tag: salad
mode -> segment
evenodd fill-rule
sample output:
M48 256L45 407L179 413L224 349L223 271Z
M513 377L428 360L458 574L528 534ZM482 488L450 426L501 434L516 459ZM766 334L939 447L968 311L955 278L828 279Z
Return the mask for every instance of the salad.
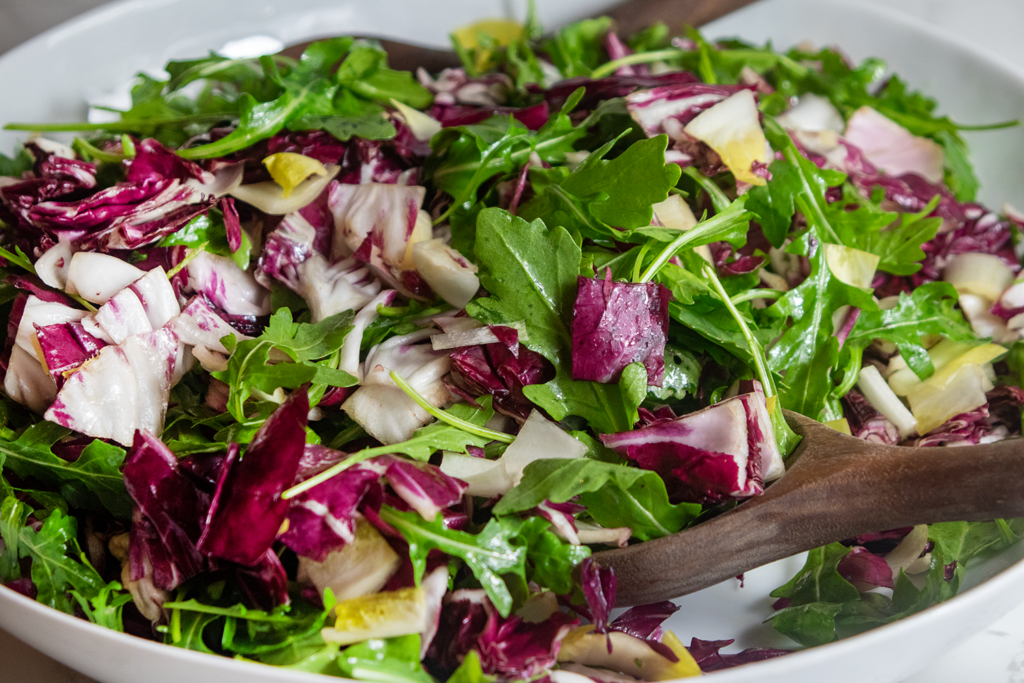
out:
M782 412L794 410L859 438L919 448L976 444L1021 435L1024 287L1016 245L1024 217L1007 205L998 214L973 201L978 187L957 125L875 59L854 66L835 49L774 50L737 41L710 43L694 30L674 38L663 24L621 37L607 19L585 20L547 36L531 20L483 22L452 34L463 67L437 73L393 71L378 43L345 37L312 43L300 57L208 58L168 63L165 78L138 76L129 110L103 113L92 123L8 125L32 133L13 157L0 156L0 301L8 321L0 402L0 581L62 612L177 647L365 681L549 679L555 683L666 681L787 653L764 647L727 655L722 634L674 633L662 625L678 607L670 602L634 607L614 617L615 575L591 560L591 551L661 538L726 511L781 477L797 441ZM957 594L968 560L1018 541L1024 529L1017 519L885 530L816 549L763 616L796 647L820 644L903 617Z

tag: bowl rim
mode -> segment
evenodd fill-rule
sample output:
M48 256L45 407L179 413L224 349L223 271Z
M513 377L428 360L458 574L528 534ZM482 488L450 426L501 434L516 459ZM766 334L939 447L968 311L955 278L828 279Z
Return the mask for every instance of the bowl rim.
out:
M950 599L898 620L827 644L796 651L785 656L714 672L715 682L728 683L734 678L739 682L749 680L751 666L755 664L757 673L766 676L784 676L826 660L833 660L845 653L868 648L876 641L897 637L905 631L915 629L939 609L948 620L971 611L973 602L993 599L1016 584L1024 583L1024 558ZM6 603L75 630L80 630L114 642L119 646L223 671L249 671L259 680L270 669L281 683L312 683L329 679L322 675L270 666L264 664L178 648L156 641L109 629L52 608L0 584L0 606ZM1024 68L978 44L908 13L889 7L850 0L792 0L817 5L831 5L846 11L872 15L880 22L890 23L950 45L960 52L978 61L1001 78L1014 82L1024 92ZM21 43L0 55L0 63L20 58L22 54L59 41L62 36L111 21L152 4L154 0L115 0L84 12ZM712 37L726 37L727 33L715 33L716 21L703 28ZM22 640L15 630L7 630L13 637ZM1014 601L1004 611L1016 606Z

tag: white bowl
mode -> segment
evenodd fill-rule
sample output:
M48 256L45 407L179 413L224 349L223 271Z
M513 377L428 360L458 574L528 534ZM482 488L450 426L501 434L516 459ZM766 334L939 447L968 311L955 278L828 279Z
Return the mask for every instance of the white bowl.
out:
M0 83L17 96L0 98L0 122L80 120L85 114L84 102L122 91L136 71L158 72L167 59L195 56L251 36L262 36L266 44L289 44L312 37L352 32L379 33L430 44L445 45L448 29L476 18L506 14L509 4L500 0L448 0L439 4L401 0L164 0L126 0L86 14L29 42L0 58ZM840 0L766 0L706 27L709 37L740 36L756 42L771 39L781 48L803 41L838 45L855 60L878 55L911 84L940 100L941 110L964 124L1011 120L1024 111L1024 78L1012 67L926 25L876 7ZM1024 549L1019 545L969 570L965 594L914 616L842 641L771 660L711 674L717 683L870 683L898 682L1024 600ZM0 586L0 626L55 659L104 683L205 683L276 683L326 680L320 677L186 651L107 630L57 612ZM737 647L793 645L762 623L771 613L769 591L787 581L803 563L797 557L747 573L744 587L732 580L680 600L682 607L668 625L684 640L737 638ZM1024 207L1024 130L1017 129L967 134L982 183L981 200L997 208L1006 200ZM611 4L608 0L539 0L541 20L551 27ZM1 133L0 150L9 151L21 136ZM514 15L522 16L524 2L514 2Z

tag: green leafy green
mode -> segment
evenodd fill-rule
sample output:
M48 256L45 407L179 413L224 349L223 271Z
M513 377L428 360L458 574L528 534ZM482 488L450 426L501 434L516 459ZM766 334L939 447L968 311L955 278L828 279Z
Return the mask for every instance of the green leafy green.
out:
M811 272L805 281L785 294L772 308L775 314L791 318L793 322L767 353L770 369L785 376L785 385L779 388L783 406L817 419L825 409L834 387L831 378L831 370L837 366L839 355L838 339L833 334L833 316L840 307L847 305L856 306L867 312L877 308L870 291L844 283L832 273L826 260L824 247L818 243L810 257Z
M569 326L575 299L581 258L580 248L564 228L556 227L549 230L540 219L529 223L500 209L486 209L479 213L475 252L481 269L480 280L491 296L471 301L466 312L487 324L504 324L524 320L529 337L524 344L552 362L556 370L556 378L547 384L526 386L524 394L559 421L567 415L577 415L587 420L599 433L626 431L635 423L636 409L646 395L646 375L640 388L639 371L624 372L618 386L573 380L571 376L571 358L572 338Z
M604 39L611 27L611 20L606 17L587 19L569 25L557 31L553 37L543 42L543 48L560 72L563 78L570 78L580 76L587 76L605 60Z
M531 131L509 115L497 115L478 124L445 128L431 139L433 154L427 159L424 168L427 181L454 197L450 211L475 204L479 187L490 178L514 172L528 161L533 153L547 163L564 163L566 153L574 151L574 143L586 134L587 121L575 127L569 117L569 113L579 100L578 96L569 99L561 111L552 116L538 131Z
M425 572L427 555L431 550L436 549L465 562L502 616L510 615L513 605L513 597L501 575L510 573L524 577L526 562L526 547L514 543L518 530L516 525L503 524L497 519L491 519L478 535L457 530L447 529L440 514L432 522L425 521L417 512L401 512L384 506L380 514L382 519L398 531L409 544L409 551L417 583Z
M58 509L51 512L42 522L38 530L28 523L28 517L34 513L27 505L13 497L7 497L0 506L0 528L6 548L0 558L0 576L6 581L20 577L19 559L30 559L30 577L37 590L37 601L69 614L74 614L73 597L90 621L121 631L121 609L131 598L117 582L106 583L84 557L76 539L77 525L75 518L68 516Z
M158 247L183 246L191 248L201 248L209 253L232 258L241 269L247 269L251 258L252 244L248 234L243 229L241 245L238 250L232 251L228 243L222 212L218 209L214 208L196 217L179 230L166 236L157 243Z
M930 525L928 535L934 546L931 551L931 566L925 575L912 581L902 570L896 577L891 597L873 592L861 594L837 572L838 563L851 551L849 547L836 543L811 551L805 565L789 583L772 592L771 596L790 599L791 605L774 613L770 621L777 630L802 644L810 646L825 643L903 618L956 595L969 560L1000 550L1019 541L1024 534L1024 520L997 520L993 522L953 522Z
M663 537L679 531L693 521L700 512L700 505L685 503L674 505L669 502L664 481L652 471L586 458L574 459L542 459L529 464L519 485L508 492L493 509L496 515L504 515L531 509L547 500L554 502L565 502L578 495L592 517L604 527L630 527L636 539L647 540Z
M356 378L336 368L336 355L350 329L353 312L340 312L316 324L293 322L289 308L281 308L272 315L268 326L258 338L236 342L230 336L227 343L231 353L226 370L212 373L213 377L229 385L228 412L240 423L246 422L247 414L243 405L255 393L265 396L272 395L278 388L295 389L310 381L315 385L347 387L357 384ZM291 361L269 363L272 351L277 351Z
M665 163L665 152L668 140L666 135L635 142L620 155L609 161L603 158L614 144L614 140L590 155L572 172L564 175L564 168L531 171L531 185L536 195L519 210L518 214L527 220L543 217L545 221L579 231L590 238L605 238L626 231L650 225L653 216L652 205L666 199L671 188L675 187L681 172L678 165Z
M48 421L41 421L31 426L15 440L0 439L0 470L7 468L22 478L33 477L45 485L56 488L72 507L91 509L105 508L116 517L123 520L130 519L132 506L119 469L125 457L125 449L96 439L87 446L77 460L70 462L53 453L52 448L59 440L70 435L72 431Z
M420 635L414 634L386 639L370 639L345 649L338 658L338 665L344 675L359 680L377 683L435 683L433 678L420 665Z
M846 344L863 347L878 339L890 341L896 344L902 356L921 379L926 379L935 371L931 360L921 343L921 338L926 335L940 335L957 342L972 342L976 340L976 334L956 306L958 296L954 286L943 282L933 282L920 285L909 294L901 293L895 307L883 310L861 312L846 340Z

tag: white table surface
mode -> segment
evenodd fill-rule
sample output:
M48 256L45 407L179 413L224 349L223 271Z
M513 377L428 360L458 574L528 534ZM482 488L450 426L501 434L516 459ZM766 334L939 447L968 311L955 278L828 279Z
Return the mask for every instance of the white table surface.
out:
M989 52L1009 60L1024 70L1024 2L1019 0L862 0L882 4L916 16L973 42ZM1021 605L980 633L965 641L904 683L1024 683L1024 605ZM0 54L54 25L101 4L105 0L0 0ZM90 679L54 661L22 643L8 633L0 630L0 682L5 683L96 683Z

